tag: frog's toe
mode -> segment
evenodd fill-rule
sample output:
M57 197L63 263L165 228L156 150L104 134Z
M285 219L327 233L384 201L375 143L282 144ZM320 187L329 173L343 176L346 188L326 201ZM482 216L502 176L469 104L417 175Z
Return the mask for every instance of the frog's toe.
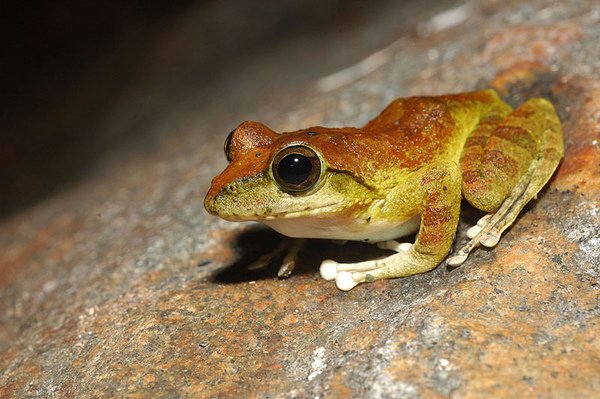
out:
M322 261L320 268L320 274L322 278L328 281L330 281L335 280L338 273L337 268L338 264L339 263L329 259L327 260Z
M446 259L446 263L451 266L458 266L464 263L468 257L468 254L460 254L448 258Z
M270 264L272 260L272 258L271 254L267 254L262 256L258 259L247 266L247 269L251 271L260 270L267 268Z
M466 234L469 239L473 239L475 237L482 231L483 227L479 226L480 225L476 225L474 226L473 226L468 229Z
M278 271L278 277L281 278L286 278L290 277L296 265L295 259L285 259Z
M479 240L480 244L486 247L491 247L489 248L496 246L500 239L500 234L489 233L485 235Z
M394 240L390 240L386 241L382 241L377 243L377 246L382 249L387 249L392 250L398 252L403 252L407 251L411 248L413 244L411 243L405 242L401 243Z
M361 282L364 282L364 278L365 274L363 273L354 273L347 271L342 271L337 274L335 279L337 288L343 291L349 291Z
M335 280L337 287L341 290L348 291L361 283L369 281L369 272L376 268L376 262L355 263L341 264L332 260L325 260L321 263L320 270L320 274L323 279L330 281Z
M485 227L489 222L493 214L486 214L478 220L477 225L481 227Z
M500 236L490 232L493 226L490 222L493 214L487 214L478 220L477 224L468 229L466 234L470 241L459 251L457 255L447 258L446 263L451 266L455 267L464 263L472 251L480 245L488 247L493 247L498 243Z
M488 223L492 215L491 214L487 214L478 220L477 224L468 229L466 234L469 239L472 239L478 235Z

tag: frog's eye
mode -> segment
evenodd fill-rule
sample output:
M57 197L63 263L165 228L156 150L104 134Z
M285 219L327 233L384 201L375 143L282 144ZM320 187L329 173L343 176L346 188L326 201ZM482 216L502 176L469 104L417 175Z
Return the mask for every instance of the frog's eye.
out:
M298 145L285 148L275 155L272 162L272 173L277 183L282 190L290 194L301 194L306 192L313 188L319 180L321 173L321 162L319 156L311 149L307 147Z
M233 135L236 130L235 128L227 137L224 143L224 150L225 156L228 162L231 163L233 158L231 152L231 147L232 139Z

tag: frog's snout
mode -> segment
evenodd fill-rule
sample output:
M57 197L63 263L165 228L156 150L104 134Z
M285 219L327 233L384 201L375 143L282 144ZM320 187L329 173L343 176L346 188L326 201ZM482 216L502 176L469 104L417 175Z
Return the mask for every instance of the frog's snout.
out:
M222 186L224 185L218 183L217 179L213 179L211 186L205 197L204 202L204 207L208 213L217 216L223 216L226 206L224 203L223 191L227 191L227 186ZM232 185L229 185L230 190Z
M223 185L213 183L204 200L204 207L208 213L222 218L227 220L234 221L247 220L247 216L252 214L249 210L252 198L248 198L244 193L240 185L243 185L244 181L243 179Z
M210 191L206 196L204 200L204 207L206 211L210 214L218 216L216 205L214 199L214 197L210 195Z

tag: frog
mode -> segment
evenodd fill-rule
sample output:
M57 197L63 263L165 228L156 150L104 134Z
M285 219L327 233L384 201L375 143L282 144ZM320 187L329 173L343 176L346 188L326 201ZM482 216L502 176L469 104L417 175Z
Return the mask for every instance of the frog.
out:
M459 266L480 246L491 248L497 245L503 233L512 225L527 203L534 199L552 176L564 155L563 136L560 121L552 102L542 98L532 98L513 109L492 89L433 96L412 96L395 99L378 115L359 128L314 126L294 131L278 133L257 121L245 121L227 136L223 149L229 164L212 182L203 205L209 213L229 221L257 221L288 237L298 239L325 239L368 242L392 251L392 255L343 264L331 259L323 260L318 271L325 280L334 281L339 290L348 291L360 284L429 272L445 261L451 269ZM450 256L458 225L461 206L463 199L485 215L466 232L469 240L460 250ZM299 248L295 244L280 271L280 275L289 275ZM415 236L414 242L400 242L401 237Z

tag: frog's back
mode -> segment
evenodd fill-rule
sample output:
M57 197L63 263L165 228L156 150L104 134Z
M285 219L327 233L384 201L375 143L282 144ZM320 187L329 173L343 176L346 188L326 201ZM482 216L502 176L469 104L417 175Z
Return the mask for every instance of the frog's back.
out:
M496 109L510 111L510 107L504 103L492 89L478 92L431 97L417 97L401 98L394 101L380 114L361 128L337 128L313 127L293 132L284 133L274 138L273 147L282 148L291 145L305 145L318 150L324 156L329 168L350 173L366 181L389 172L398 176L398 171L419 169L424 166L446 159L458 162L461 151L468 135L475 127L482 117Z
M485 115L499 110L503 113L510 112L510 107L503 102L492 89L482 91L440 96L431 96L400 98L394 101L375 118L368 122L363 128L363 132L377 135L389 145L390 155L398 166L413 168L442 157L448 157L456 160L468 135Z

